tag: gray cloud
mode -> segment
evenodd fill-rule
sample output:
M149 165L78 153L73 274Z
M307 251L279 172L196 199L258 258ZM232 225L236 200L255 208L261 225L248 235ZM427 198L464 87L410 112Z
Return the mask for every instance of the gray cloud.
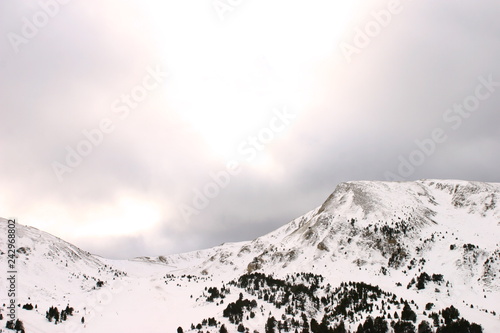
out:
M242 104L260 98L295 107L297 119L264 150L273 158L273 168L260 170L251 163L242 165L242 169L209 205L188 221L183 220L178 207L193 202L193 189L202 189L210 180L209 172L224 170L227 159L214 153L199 131L189 123L174 102L175 93L188 74L197 80L207 74L201 71L210 54L229 61L235 51L229 47L231 41L244 48L244 41L264 37L256 32L233 36L233 29L240 29L246 13L252 13L252 8L243 7L226 23L215 22L215 31L224 42L196 39L206 27L200 19L217 20L217 16L206 7L192 14L180 9L177 15L187 15L185 20L168 20L169 28L180 28L166 32L152 23L148 26L141 25L140 13L130 14L130 8L109 15L119 4L97 13L94 6L74 0L66 6L32 39L15 53L7 38L0 39L0 182L4 185L0 198L1 215L18 217L28 223L45 226L47 231L61 236L92 252L117 258L180 252L257 237L320 205L339 182L351 180L384 180L386 171L397 173L400 155L406 158L417 148L415 141L430 138L434 128L442 128L448 137L406 179L447 178L499 182L500 151L500 87L454 130L443 118L445 111L475 92L479 77L491 76L500 83L500 41L497 37L500 25L496 15L500 5L494 0L479 3L417 2L402 1L405 9L348 64L337 45L340 41L332 37L330 51L308 67L307 76L298 72L299 63L285 65L269 51L255 59L253 54L228 66L252 68L248 75L235 80L221 72L204 80L200 86L207 91L221 80L230 93L242 93ZM117 203L124 194L156 205L161 213L157 226L133 235L83 236L68 233L68 229L81 227L91 222L89 213L107 207L119 214ZM96 128L103 118L110 118L116 127L61 184L54 173L50 163L65 160L67 146L75 147L84 137L81 131ZM148 67L160 65L172 75L124 120L112 112L112 103L142 81ZM23 17L31 17L39 8L38 1L1 2L0 37L21 30ZM310 78L317 88L312 102L301 109L294 104L295 94L272 96L278 90L272 85L289 80L284 69L299 83ZM374 1L344 30L343 41L351 42L357 26L362 27L370 18L370 10L386 8L386 1ZM284 27L275 30L269 25L271 35L281 36L283 42L298 37ZM269 121L270 111L254 130L241 133L241 140L259 131ZM273 17L280 23L280 16L269 8L258 15ZM183 51L186 63L180 66L178 57ZM202 96L189 96L188 102L195 102ZM228 92L221 91L217 96L223 100ZM225 68L223 61L212 66ZM297 41L312 39L301 36ZM313 15L312 6L307 15Z

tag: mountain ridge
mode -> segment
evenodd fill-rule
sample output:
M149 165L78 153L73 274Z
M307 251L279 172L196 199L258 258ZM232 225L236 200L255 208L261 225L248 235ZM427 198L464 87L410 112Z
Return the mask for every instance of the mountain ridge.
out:
M500 183L492 183L472 182L453 180L443 181L439 180L423 180L414 182L377 182L361 181L341 183L322 205L298 218L267 234L250 241L227 244L226 248L222 245L209 249L196 251L199 257L202 253L210 253L210 259L204 263L207 267L214 260L212 252L217 248L223 263L227 261L230 252L235 252L231 249L236 244L241 245L237 258L241 258L252 246L259 250L268 247L271 242L288 243L298 242L303 245L313 245L327 250L330 236L342 230L356 237L354 230L349 230L348 222L357 224L359 228L364 228L370 225L388 229L388 233L401 233L409 237L414 234L414 229L437 224L435 217L440 213L447 221L450 217L444 206L447 201L456 208L461 209L469 208L467 213L454 214L453 218L463 218L469 215L478 213L484 217L490 212L494 212L494 217L500 224L500 212L497 204L500 197ZM466 194L477 196L476 201L487 201L482 209L478 203L466 198ZM486 189L488 194L481 198L481 189ZM405 186L405 191L397 191L401 186ZM452 196L447 197L446 193Z
M59 328L72 326L81 328L78 318L69 318L67 323L54 326L45 319L43 313L50 306L74 306L77 316L85 316L88 327L92 332L125 331L173 332L180 325L187 332L199 332L196 328L189 331L190 323L202 323L212 316L219 324L214 327L200 324L206 332L218 332L221 324L234 329L243 322L246 328L262 332L266 325L267 313L271 313L282 324L293 325L292 317L300 314L297 308L281 309L284 294L299 291L294 297L301 300L302 313L320 322L326 315L332 327L341 324L353 331L370 316L388 319L387 303L400 312L405 301L416 312L417 322L432 321L424 309L434 303L436 313L454 305L465 318L483 325L486 333L500 331L500 309L495 301L500 298L500 183L488 183L453 180L422 180L413 182L396 182L360 181L341 183L321 205L271 232L249 241L222 244L212 248L177 254L119 260L106 259L90 253L36 228L18 225L19 304L36 303L41 312L18 310L32 332L62 332ZM377 294L372 303L364 299L360 312L350 316L339 310L339 304L356 289ZM247 315L253 312L254 319L226 316L232 309L221 310L241 298L260 304L260 310L242 310ZM133 316L148 317L155 313L155 320L149 323L130 321ZM262 302L263 291L276 292L277 298ZM0 218L0 229L6 235L6 221ZM262 287L261 291L249 287L246 280ZM308 296L300 294L300 290L318 290ZM324 308L316 303L321 297L325 298ZM0 249L6 248L6 242L0 237ZM1 262L6 261L6 254L0 251ZM274 289L277 285L287 287L280 292ZM162 316L163 311L170 313L171 317ZM226 294L219 296L218 288ZM140 309L133 304L144 304Z

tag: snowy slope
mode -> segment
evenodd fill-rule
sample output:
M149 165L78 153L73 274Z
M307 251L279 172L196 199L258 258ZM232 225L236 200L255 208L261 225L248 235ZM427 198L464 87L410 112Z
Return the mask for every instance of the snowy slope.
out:
M446 180L424 180L413 182L349 182L340 184L325 202L318 208L294 220L275 231L249 242L226 244L203 252L208 258L200 263L200 251L190 268L178 271L188 274L207 274L234 278L244 273L256 271L283 277L294 272L312 272L323 275L333 284L339 284L343 281L369 281L393 291L396 282L402 285L395 290L411 299L419 298L424 302L432 301L441 305L460 304L464 313L469 313L471 304L480 309L499 312L500 281L500 184ZM424 291L406 288L413 278L417 278L423 272L442 275L452 288L443 288L437 285ZM500 331L498 316L489 316L481 319L490 322ZM471 311L472 319L480 311Z
M182 264L185 260L191 263L186 272L199 274L204 271L214 274L222 271L226 274L236 271L235 276L249 270L276 271L276 264L281 268L292 266L296 269L310 271L314 265L348 261L376 273L383 267L400 267L413 255L425 256L440 243L446 242L458 246L469 243L479 245L484 252L493 253L498 250L500 214L500 184L491 184L456 181L428 181L398 183L382 182L351 182L340 184L328 199L318 208L294 220L273 232L249 242L231 243L206 250L181 255L165 256L165 260L177 268L186 267ZM447 250L447 257L452 253ZM148 258L154 261L159 259Z
M245 321L245 328L262 332L269 313L278 318L286 317L285 311L259 299L248 290L233 286L223 303L206 301L206 288L223 286L247 273L259 272L282 279L299 272L319 274L324 277L323 287L329 284L334 288L347 281L365 282L413 302L419 320L429 320L424 314L425 305L430 302L435 304L435 311L454 305L467 320L481 324L486 332L500 332L500 205L500 184L445 180L423 180L414 182L349 182L340 184L321 206L268 234L251 241L225 244L213 248L183 254L136 258L132 260L109 260L92 255L51 235L30 227L18 226L19 246L24 248L18 254L20 304L31 303L38 305L38 309L30 311L19 309L20 316L29 332L77 332L86 330L92 332L175 332L179 325L185 330L206 318L214 317L232 331L236 329L222 313L228 302L237 302L240 291L245 298L259 301L255 318ZM63 309L68 304L75 308L75 315L59 325L47 322L44 312L52 305ZM442 281L425 281L425 288L417 288L418 278L424 273L442 275ZM5 268L5 237L0 237L0 260ZM361 313L347 326L355 331L357 321L367 317ZM320 320L322 314L312 307L306 312ZM6 236L6 221L0 219L0 233ZM0 304L6 302L6 293L1 293ZM98 280L105 282L102 287L95 286ZM85 326L79 322L82 316L86 318ZM5 290L3 278L0 287ZM0 326L5 327L5 319Z

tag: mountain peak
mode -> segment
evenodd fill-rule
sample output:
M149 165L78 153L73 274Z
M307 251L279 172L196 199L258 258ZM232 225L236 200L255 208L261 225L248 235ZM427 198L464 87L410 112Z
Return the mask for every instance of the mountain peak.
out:
M271 295L286 295L275 290L278 285L294 293L293 298L297 301L308 289L315 300L300 311L319 320L329 313L344 319L352 332L370 314L385 315L384 311L372 312L370 306L380 309L390 301L394 312L409 299L420 321L429 320L424 309L435 306L434 312L441 313L452 304L463 314L485 325L487 332L497 332L500 327L497 315L498 308L500 259L500 209L498 202L500 195L500 184L447 180L421 180L412 182L356 181L340 183L322 205L272 232L251 241L223 244L214 248L175 255L137 258L128 262L98 258L58 238L34 228L18 225L18 265L22 272L20 302L37 302L39 308L46 309L53 305L76 304L77 311L85 311L85 299L102 291L115 296L104 316L109 319L118 316L129 319L130 308L134 308L139 300L146 305L151 304L144 316L167 306L170 313L188 313L201 323L208 315L229 326L233 324L227 317L228 309L241 302L261 304L266 311L255 311L256 320L247 319L244 323L261 332L267 314L271 312L277 318L283 318L283 308L272 306ZM386 291L383 302L366 298L369 311L353 311L354 317L342 317L334 310L353 289L379 293ZM49 326L42 313L21 310L32 327ZM85 316L90 325L100 326L92 332L107 332L110 327ZM217 282L228 301L214 303L213 298L221 295L214 286ZM266 283L270 283L268 299L255 296L263 291ZM173 331L175 323L169 322L160 315L165 324ZM6 229L6 220L0 220L0 229ZM119 285L126 288L127 293L118 293ZM192 317L183 319L182 326L191 321ZM204 327L214 333L218 328ZM337 300L328 306L328 302L338 296ZM5 259L5 253L0 252L0 258ZM0 248L7 247L0 241Z
M491 235L498 234L498 223L500 219L500 210L497 204L500 192L500 184L461 181L457 180L421 180L408 182L352 181L339 184L322 205L276 230L252 241L231 244L196 252L196 258L189 255L180 259L176 257L178 267L188 267L182 263L186 260L197 263L184 271L224 274L237 274L248 271L276 272L278 267L285 272L292 271L329 270L331 266L348 262L355 269L363 268L375 275L390 268L399 270L414 258L423 255L424 248L429 252L448 247L452 244L483 244L487 253L493 253L498 246L496 238ZM440 235L439 246L428 245L437 241L436 235ZM483 230L474 230L477 223L481 223Z

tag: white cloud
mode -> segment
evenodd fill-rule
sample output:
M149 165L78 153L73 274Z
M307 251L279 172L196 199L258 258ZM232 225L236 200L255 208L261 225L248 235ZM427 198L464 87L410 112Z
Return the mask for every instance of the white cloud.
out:
M382 178L385 171L396 169L399 155L412 152L414 139L425 138L434 127L441 125L444 110L463 99L475 87L477 77L491 74L500 81L500 43L494 34L500 27L494 13L498 11L498 1L489 0L478 3L437 3L429 1L402 1L404 9L349 65L343 57L338 42L352 38L355 28L371 19L370 12L388 7L388 1L338 2L323 0L293 2L245 0L221 22L210 1L113 1L106 4L74 1L66 6L16 54L6 38L0 40L0 180L3 190L0 199L2 213L84 245L115 256L126 257L161 251L176 252L229 241L253 238L320 204L339 181ZM488 100L413 176L419 178L447 177L489 181L498 181L499 117L500 93ZM123 121L116 120L116 129L60 184L52 171L50 162L65 158L66 148L82 140L82 130L97 126L103 117L112 117L111 103L142 80L146 67L159 65L170 73L169 78ZM240 158L237 148L241 141L267 127L274 108L286 105L298 118L251 160L209 206L185 225L176 205L192 201L193 191L210 181L209 173L222 170L229 159ZM22 2L1 2L0 12L10 14L0 21L0 35L22 29L22 18L40 9L37 0ZM107 240L122 247L113 254L105 249ZM458 153L465 143L467 153ZM100 240L93 246L92 237Z

